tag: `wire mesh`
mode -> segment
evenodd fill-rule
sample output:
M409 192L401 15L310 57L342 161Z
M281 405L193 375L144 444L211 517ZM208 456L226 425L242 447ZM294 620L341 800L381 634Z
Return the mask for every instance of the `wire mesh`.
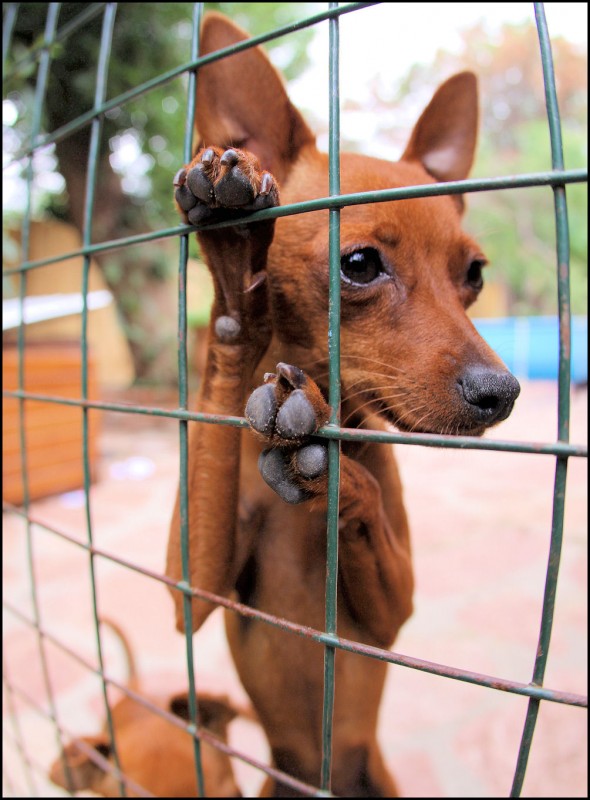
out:
M49 3L44 40L32 48L26 59L38 63L37 87L29 143L14 157L27 163L27 205L22 222L22 260L18 267L4 270L4 274L19 276L21 319L18 335L18 389L2 393L19 403L24 500L21 509L4 502L4 511L24 520L30 568L30 585L33 613L29 619L8 598L3 607L36 632L48 711L16 686L4 667L7 709L13 724L12 742L24 763L28 792L37 795L34 761L20 732L13 699L17 694L53 723L59 746L71 733L60 724L45 663L44 645L48 640L98 675L101 681L109 734L114 746L115 770L123 797L129 788L142 793L141 787L131 786L119 767L107 687L112 685L150 708L149 701L108 676L104 669L94 573L94 559L102 558L183 592L190 720L187 724L170 714L170 721L193 737L198 796L205 796L200 745L203 739L306 795L330 795L335 653L338 649L452 679L528 697L528 709L513 778L512 797L521 793L541 700L587 708L586 697L543 686L551 635L562 538L568 460L572 457L587 458L587 448L569 442L570 350L569 262L566 184L587 182L587 170L565 170L550 41L542 3L535 6L551 140L552 168L549 172L409 187L347 195L340 194L339 165L339 17L374 3L330 4L328 10L214 54L199 58L199 30L203 3L194 3L191 61L106 101L106 83L111 35L116 24L116 3L92 3L61 29L57 27L60 3ZM330 29L330 184L328 197L254 213L249 222L327 209L330 216L330 288L329 292L330 404L334 415L318 433L329 441L329 471L325 630L313 630L190 586L188 562L188 422L248 427L244 418L191 412L188 408L186 280L190 226L183 225L110 241L92 242L92 216L101 121L105 113L181 75L189 74L183 160L190 161L198 67L223 57L326 20ZM349 430L340 426L340 244L339 213L343 206L440 195L507 190L537 186L551 187L555 201L560 342L559 361L558 427L557 442L533 443L432 435ZM538 648L531 680L529 684L471 672L339 638L336 627L339 462L341 441L354 439L391 444L500 451L555 456L556 464L550 547ZM195 597L323 645L325 654L321 781L318 787L310 786L238 752L208 734L200 727L192 643L191 601ZM89 398L87 368L88 275L91 255L171 237L179 238L178 339L179 401L177 410L103 402ZM183 578L180 583L93 545L90 505L90 471L88 449L88 414L91 409L166 418L178 421L180 454L180 495ZM80 398L66 398L26 391L24 366L27 353L23 307L27 291L27 274L33 270L82 255L82 369ZM33 401L77 407L83 417L84 479L87 542L80 540L31 512L28 491L27 443L24 434L27 403ZM33 154L89 125L92 136L87 180L84 235L81 248L41 260L29 260L28 247ZM98 659L98 670L44 629L38 609L31 525L85 551L89 558ZM103 13L103 32L93 108L57 130L41 136L41 118L53 43L63 41L97 14ZM4 22L4 66L19 4L7 4ZM106 772L113 769L101 756L91 755ZM13 792L11 775L7 769L7 788ZM159 707L150 707L155 714L166 714ZM217 223L216 229L233 223Z

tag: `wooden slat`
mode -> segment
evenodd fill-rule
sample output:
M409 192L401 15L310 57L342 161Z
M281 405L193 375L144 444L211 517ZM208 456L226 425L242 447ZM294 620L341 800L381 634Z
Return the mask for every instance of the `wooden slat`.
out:
M78 407L25 399L24 404L25 435L29 491L30 500L83 487L83 445L82 410ZM26 391L71 399L81 398L81 354L78 342L35 342L26 345L24 364L24 387ZM10 503L21 504L23 500L19 399L3 397L3 497ZM14 346L4 346L3 351L3 385L5 390L15 390L18 385L18 352ZM95 473L101 412L92 411L89 418L88 445L91 473ZM90 352L88 358L88 396L92 399L97 397L95 362Z

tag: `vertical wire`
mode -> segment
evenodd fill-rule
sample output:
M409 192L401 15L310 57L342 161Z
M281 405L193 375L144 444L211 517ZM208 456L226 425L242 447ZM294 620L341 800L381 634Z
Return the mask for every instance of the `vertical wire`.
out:
M37 796L37 788L33 778L33 772L32 765L27 752L24 739L20 725L19 718L15 708L12 686L8 675L6 663L3 656L2 662L3 666L3 684L6 689L6 702L9 716L11 720L14 731L15 738L21 758L25 768L24 770L29 790L29 797Z
M571 321L569 267L569 236L565 184L554 186L554 201L556 225L556 233L559 328L558 413L558 440L565 442L569 441L571 350ZM533 685L542 685L547 662L554 614L556 592L562 546L568 457L557 457L554 484L551 537L539 637L532 679ZM545 89L545 95L551 146L552 168L558 170L564 170L563 149L553 61L543 3L535 3L535 15L538 32ZM511 797L518 797L521 793L540 705L539 699L531 698L528 705L511 793Z
M12 35L18 12L19 3L9 3L3 20L2 45L3 49L2 64L2 72L3 78L6 71L6 66Z
M97 648L97 656L106 716L106 725L112 744L112 751L120 787L121 796L126 797L126 789L121 773L121 766L116 744L116 740L104 671L104 663L100 630L100 621L97 598L97 585L95 567L95 554L89 549L89 566L92 604ZM102 117L95 117L91 124L91 133L88 158L88 171L86 184L83 235L83 247L91 245L94 202L102 125ZM95 90L94 109L98 109L104 102L106 95L107 77L117 3L107 3L104 12ZM88 399L88 310L87 301L90 265L90 255L84 255L83 261L81 293L82 297L81 330L81 392L83 401ZM91 472L88 442L89 436L89 409L83 406L82 413L84 491L87 536L89 545L93 545L93 536L90 497Z
M8 712L14 730L14 734L20 756L23 763L26 782L31 796L35 796L38 792L33 777L32 766L27 752L18 717L15 709L11 683L8 677L6 664L3 657L3 683L6 688L6 700ZM12 36L18 13L18 3L9 3L3 21L3 31L2 38L3 48L2 71L4 77ZM21 440L21 453L24 452ZM15 793L9 785L9 790ZM10 782L7 775L7 784ZM22 306L21 308L21 321L22 319Z
M329 209L329 328L328 332L329 372L329 401L331 409L330 425L339 426L341 385L340 381L340 209ZM329 439L328 444L328 490L325 621L326 632L335 636L337 628L338 525L339 509L340 439ZM329 180L329 194L333 196L340 194L339 43L339 19L335 17L329 20ZM335 684L335 647L325 644L324 655L324 693L322 723L322 748L321 789L330 792L332 760L333 719ZM329 8L337 8L339 3L331 2Z
M47 12L43 46L39 55L39 61L31 127L32 152L28 158L25 173L26 196L22 227L21 248L23 263L29 259L32 206L32 185L34 176L33 161L36 142L41 129L43 108L48 81L51 57L50 49L55 37L61 3L50 3ZM25 513L25 524L28 568L30 581L32 606L44 686L48 702L50 715L54 722L58 748L62 747L61 734L50 677L41 627L41 622L36 580L32 525L29 515L30 502L26 437L26 425L25 398L19 398L19 421L23 506ZM17 343L18 347L18 389L22 392L25 388L25 324L24 303L27 292L27 274L24 270L20 272L19 291L19 322ZM62 751L62 756L67 785L72 785L69 767Z
M187 266L189 247L189 235L180 236L178 298L178 357L179 379L179 408L186 411L188 407L187 326L186 290L187 282ZM182 420L179 424L180 469L179 497L182 571L182 583L188 588L190 584L188 475L188 421ZM194 668L193 645L192 601L190 594L184 593L183 598L183 608L186 649L186 659L189 685L188 698L192 732L198 731L199 719ZM187 112L183 156L184 162L188 163L192 157L193 138L196 103L196 71L190 71L188 81ZM199 55L200 25L203 7L203 3L195 3L193 7L193 29L191 47L191 60L195 60ZM200 739L193 735L196 776L199 796L204 798L205 792L201 754Z

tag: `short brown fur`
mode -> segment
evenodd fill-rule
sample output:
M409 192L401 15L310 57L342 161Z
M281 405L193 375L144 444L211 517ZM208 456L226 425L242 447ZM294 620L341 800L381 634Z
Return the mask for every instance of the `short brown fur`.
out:
M320 630L324 627L326 539L326 474L323 468L310 478L301 474L299 455L327 419L328 309L328 211L321 211L197 233L215 288L207 355L197 409L217 414L247 415L257 434L222 425L191 424L188 475L191 585L245 602L265 612ZM481 288L480 270L485 261L477 243L461 230L462 197L455 195L351 206L341 212L342 294L342 421L349 427L384 429L392 423L402 430L475 435L509 415L519 386L479 335L465 312ZM258 47L199 69L197 105L198 148L194 160L176 175L177 203L183 219L195 223L228 219L240 211L290 203L328 195L328 157L316 149L311 131L288 99L279 76ZM343 637L387 649L412 611L413 579L409 533L398 471L391 446L343 443L341 465L337 631ZM324 648L271 626L227 612L225 625L235 665L269 739L274 765L298 779L317 785L320 780ZM398 164L348 153L341 156L341 192L349 193L466 178L474 158L478 121L476 76L465 71L444 82L421 117ZM398 789L383 762L376 738L379 707L387 667L382 662L336 651L332 792L347 796L395 796ZM248 37L220 14L209 14L202 25L202 53L208 53ZM315 419L313 430L300 435L279 425L280 409L298 392L297 408ZM171 525L167 571L174 580L181 580L178 502ZM222 179L241 174L251 190L247 196L225 191ZM214 606L196 598L193 602L193 628L198 629ZM265 796L292 796L289 787L269 779L262 790ZM278 468L269 468L271 485L261 479L256 465L262 451L265 465L278 456ZM182 598L174 591L178 627L182 627ZM379 268L365 266L376 252Z
M144 796L146 791L157 797L198 797L193 738L185 730L128 696L124 696L111 709L119 766L130 783L125 784L126 797ZM96 753L114 769L116 764L106 724L103 731L95 735L75 738L64 747L63 753L51 765L49 777L52 782L72 792L89 790L105 797L121 797L121 783L114 773L102 767ZM206 797L242 797L236 783L229 755L204 741L201 746L203 777ZM128 687L161 709L189 722L188 694L182 691L165 699L141 692L133 655L126 636L120 627L110 619L101 623L114 630L125 650L129 670ZM238 713L225 697L198 693L199 722L222 742L227 743L227 726Z

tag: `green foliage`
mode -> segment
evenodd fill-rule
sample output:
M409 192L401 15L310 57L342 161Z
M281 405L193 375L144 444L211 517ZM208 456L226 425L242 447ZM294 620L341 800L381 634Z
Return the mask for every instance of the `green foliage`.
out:
M471 68L479 75L482 117L476 176L506 175L550 170L550 151L536 30L530 25L506 27L493 41L481 25L465 32L463 51L451 54L442 50L433 55L433 65L416 65L397 86L376 79L370 110L377 114L411 103L450 72ZM185 73L104 114L93 235L94 242L178 225L178 218L172 201L171 178L183 160L188 77ZM468 198L467 224L481 242L491 262L488 278L505 285L510 313L555 313L555 221L551 188L476 193ZM107 83L108 100L189 62L193 4L185 3L118 3ZM171 239L145 249L123 248L99 259L103 273L118 302L120 314L133 347L138 375L150 370L150 360L159 349L154 339L165 335L152 320L165 313L158 310L153 290L173 283L177 262L175 242ZM98 14L53 48L42 130L51 133L90 109L93 103L102 17ZM34 54L42 45L48 3L20 3L7 65L5 93L18 115L4 130L5 150L14 154L30 137L36 73ZM35 184L33 211L80 224L89 140L88 127L65 138L44 159L40 172L58 171L65 177L65 187ZM563 40L553 42L567 168L579 168L587 162L586 56ZM205 3L205 10L220 10L254 36L268 32L326 8L322 3ZM572 301L574 313L587 313L587 186L580 184L567 186L571 249ZM290 81L308 65L308 46L315 32L311 27L267 43L270 58ZM87 9L87 4L62 3L58 30ZM190 237L189 254L199 256L195 237Z
M469 199L468 225L481 242L490 261L490 277L506 287L509 305L508 312L516 315L557 314L556 266L557 262L554 202L551 187L491 192L484 196L472 195ZM511 133L513 148L498 150L494 138L483 136L479 150L475 177L486 177L551 170L551 162L549 134L546 120L535 119L513 126ZM571 184L566 188L570 241L571 299L573 314L587 314L587 187L583 184ZM577 168L585 161L585 134L577 127L564 120L564 158L566 167Z
M290 3L280 2L250 3L246 2L236 3L207 3L207 10L216 10L227 15L238 25L244 29L252 36L257 36L304 18L325 9L324 4L312 3ZM270 42L264 45L288 82L302 73L309 63L307 48L314 34L310 27Z
M182 158L188 77L184 74L107 113L103 121L102 152L111 153L125 133L132 136L141 155L142 180L126 179L124 189L136 206L129 209L131 218L127 223L131 228L150 229L178 224L171 197L171 178ZM107 99L113 98L189 61L192 32L192 3L123 3L118 6L109 65ZM44 129L50 133L93 107L102 15L98 15L73 33L65 42L54 45L45 110ZM44 28L47 3L21 4L13 37L14 43L9 64L8 95L17 105L21 113L16 129L23 140L30 129L32 98L29 82L35 79L34 61L29 58L30 49L38 47ZM264 3L208 3L205 8L224 11L254 35L286 24L307 15L314 4ZM307 46L314 32L305 29L296 35L269 42L268 51L278 53L282 71L289 77L294 77L308 65ZM79 3L63 3L58 28L71 21L81 11ZM60 216L65 202L62 198L48 198L48 209Z
M473 177L492 177L551 171L551 152L538 38L535 27L531 23L504 26L497 36L491 37L482 23L462 33L463 47L457 52L437 51L430 65L415 65L393 94L378 93L376 99L384 104L411 102L425 85L435 85L454 72L471 68L478 76L481 111L479 144ZM555 314L557 309L555 212L551 187L471 194L467 199L466 225L479 241L490 261L486 279L504 286L509 314ZM566 169L579 169L587 166L587 54L565 40L557 38L552 43ZM571 184L567 191L571 260L571 296L573 313L587 315L587 184Z
M103 117L101 146L92 233L94 241L115 239L138 233L179 225L172 195L172 177L183 162L188 75L184 73L107 112ZM194 3L118 3L108 72L107 101L190 62ZM97 258L116 299L124 328L132 347L137 375L144 375L159 348L151 338L164 335L146 317L158 315L158 308L149 308L148 296L173 280L177 262L175 241L170 240L136 255L131 247ZM52 133L93 107L103 14L96 14L64 40L52 45L48 88L44 103L42 133ZM17 119L6 131L5 148L14 154L30 140L36 71L35 55L42 46L48 3L20 3L7 64L5 95L17 111ZM33 209L37 216L47 215L72 222L81 230L84 201L84 178L88 162L89 132L88 127L58 142L42 169L59 171L66 180L61 192L56 182L49 192L35 183ZM266 3L210 4L205 8L222 10L252 34L266 32L304 17L314 10L314 4ZM309 29L269 43L267 49L277 57L281 70L293 78L307 65L307 45L314 32ZM86 4L62 3L59 11L58 32L86 9ZM198 256L195 237L191 237L190 256Z

